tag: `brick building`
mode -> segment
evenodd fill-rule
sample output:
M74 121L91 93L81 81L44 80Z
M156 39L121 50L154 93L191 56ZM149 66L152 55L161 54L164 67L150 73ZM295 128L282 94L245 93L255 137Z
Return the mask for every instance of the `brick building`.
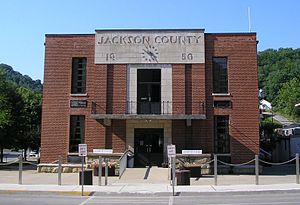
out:
M131 148L135 153L135 166L144 166L148 164L159 165L166 159L166 145L175 143L178 154L183 149L201 149L205 153L217 153L230 154L232 162L237 163L252 159L254 154L259 154L259 125L257 67L257 42L255 33L206 33L201 29L163 29L159 30L96 30L96 34L47 34L45 44L45 61L42 122L41 163L49 163L57 159L60 154L66 162L69 155L76 153L79 143L87 143L89 153L94 149L110 149L119 154Z

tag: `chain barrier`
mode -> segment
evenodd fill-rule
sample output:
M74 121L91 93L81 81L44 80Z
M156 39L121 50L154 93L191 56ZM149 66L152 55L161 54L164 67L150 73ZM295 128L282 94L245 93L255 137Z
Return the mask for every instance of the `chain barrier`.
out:
M54 160L54 161L49 164L52 164L56 163L60 160Z
M19 159L16 159L16 160L6 163L1 163L0 166L6 166L11 165L15 163L19 162Z
M253 159L249 161L244 163L238 164L233 164L224 162L220 160L217 160L218 162L224 165L236 167L243 166L251 163L255 161L255 159Z
M283 165L291 162L296 159L296 158L297 157L293 158L290 160L283 162L277 163L273 163L269 162L259 159L259 161L269 165Z
M203 168L203 166L211 163L215 161L214 160L213 158L211 161L201 164L201 168Z
M27 161L23 161L23 164L27 164L35 166L39 166L37 165L39 164L31 162Z

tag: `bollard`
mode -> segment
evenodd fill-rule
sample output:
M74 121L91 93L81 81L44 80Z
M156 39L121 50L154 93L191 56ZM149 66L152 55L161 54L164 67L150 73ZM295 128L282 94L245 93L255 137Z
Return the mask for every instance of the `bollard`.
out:
M62 167L62 158L63 157L59 156L58 165L58 185L61 185L61 181Z
M218 155L214 154L214 185L218 186L217 185L217 161L218 163L217 159L217 156Z
M105 158L105 187L107 185L108 181L108 160L109 159Z
M256 181L256 185L259 185L259 160L258 155L255 155L255 169Z
M101 186L101 182L102 172L102 158L103 157L99 156L99 160L98 173L98 185Z
M23 164L23 160L22 162L23 158L21 154L19 157L19 184L22 184L22 174Z
M296 183L299 184L299 153L297 153L296 156Z

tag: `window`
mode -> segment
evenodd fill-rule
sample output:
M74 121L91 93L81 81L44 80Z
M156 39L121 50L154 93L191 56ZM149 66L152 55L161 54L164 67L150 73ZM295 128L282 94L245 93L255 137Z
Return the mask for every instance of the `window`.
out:
M214 121L215 140L215 153L221 154L230 153L230 146L229 127L229 117L227 116L215 116Z
M85 116L81 115L72 115L70 118L70 133L69 148L69 152L77 153L78 151L78 144L84 143L85 127Z
M227 58L221 57L217 57L213 58L213 93L228 93L228 75L227 62Z
M225 101L214 101L214 108L231 108L232 106L232 105L231 101L223 100Z
M71 93L74 94L82 94L86 93L86 58L73 58L72 61L72 82Z

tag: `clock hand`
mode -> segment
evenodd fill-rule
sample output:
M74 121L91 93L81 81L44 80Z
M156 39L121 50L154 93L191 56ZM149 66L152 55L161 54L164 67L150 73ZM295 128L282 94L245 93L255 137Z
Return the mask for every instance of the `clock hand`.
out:
M154 57L155 59L155 57L154 53L148 50L143 49L144 52L147 53L152 59Z

